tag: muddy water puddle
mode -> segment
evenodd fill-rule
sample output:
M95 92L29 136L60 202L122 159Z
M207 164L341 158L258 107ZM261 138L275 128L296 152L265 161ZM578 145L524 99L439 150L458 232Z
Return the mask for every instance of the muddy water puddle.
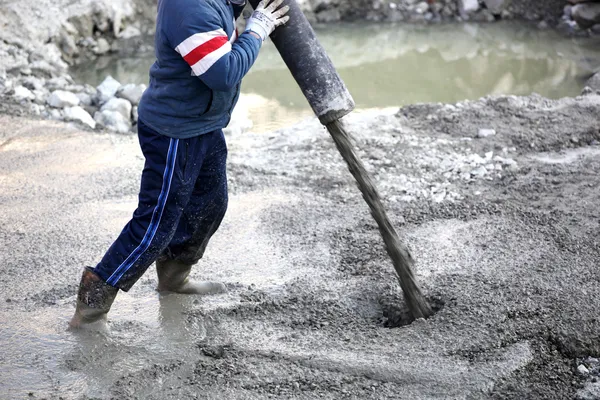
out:
M69 332L66 328L73 311L75 287L57 287L28 299L7 302L7 307L0 308L0 341L3 345L0 351L0 399L27 398L30 392L41 398L59 394L66 398L79 398L77 394L83 393L92 398L108 398L116 392L128 398L130 393L119 386L131 376L144 376L136 379L135 394L138 398L152 398L158 387L168 386L161 372L154 371L155 366L178 366L176 381L187 373L192 374L194 365L206 350L198 347L220 335L219 316L267 294L276 295L290 281L314 272L300 266L300 259L306 259L305 249L284 249L281 244L290 238L275 237L265 228L264 213L271 207L294 204L297 200L288 194L262 191L241 196L231 196L232 203L219 235L212 239L211 248L202 263L210 268L198 268L197 279L212 279L226 282L230 290L228 294L206 297L174 295L160 295L155 291L156 283L154 267L149 270L130 293L119 293L110 314L108 331L102 332ZM326 246L315 246L311 255L326 263L330 255Z
M499 23L495 24L456 24L429 26L397 25L342 24L317 30L317 34L356 100L358 109L393 107L422 102L454 102L467 99L476 99L489 94L529 95L533 92L552 98L578 95L587 76L600 66L600 50L596 39L569 39L549 30L542 30L523 24ZM256 131L273 130L299 121L311 115L308 104L272 44L266 43L255 65L243 82L243 95L237 111L250 115ZM122 82L147 83L149 66L154 62L154 54L148 53L131 58L105 57L73 70L76 80L96 85L109 74Z

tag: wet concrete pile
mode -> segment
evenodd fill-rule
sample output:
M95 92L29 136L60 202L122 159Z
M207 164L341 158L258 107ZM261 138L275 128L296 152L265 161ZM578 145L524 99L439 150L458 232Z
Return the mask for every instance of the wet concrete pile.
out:
M440 104L417 105L386 113L379 112L351 115L346 121L394 223L418 257L415 273L425 295L440 309L431 319L400 327L403 300L378 231L333 142L316 119L274 133L248 133L229 136L230 211L193 277L226 282L230 294L201 299L157 295L155 274L150 271L131 292L115 300L108 338L65 332L82 266L93 264L122 228L135 204L143 160L135 136L93 135L56 122L0 116L1 215L0 246L11 252L0 252L0 343L0 398L114 398L178 399L183 398L392 398L592 399L598 397L599 324L597 314L600 301L597 206L600 196L599 95L592 93L574 99L549 100L539 97L493 97L448 106ZM519 166L464 179L448 170L460 160L470 169L469 155L505 154ZM457 195L437 201L430 194L437 186ZM408 186L419 189L420 196L403 197ZM478 135L482 128L495 130L496 135Z

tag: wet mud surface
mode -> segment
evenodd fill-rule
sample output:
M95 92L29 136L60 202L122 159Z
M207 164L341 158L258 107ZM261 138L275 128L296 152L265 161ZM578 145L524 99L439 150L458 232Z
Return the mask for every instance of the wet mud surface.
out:
M372 173L394 225L407 242L416 261L416 274L425 295L438 310L432 318L405 324L406 307L375 223L326 131L314 120L278 132L228 136L231 197L228 215L193 274L201 279L221 280L229 286L229 294L198 298L158 295L153 267L128 294L119 294L111 312L108 335L65 331L74 308L76 287L83 266L95 264L134 210L142 159L135 137L95 134L57 123L0 115L0 294L0 398L127 399L265 399L269 398L428 399L587 399L599 392L590 361L588 375L577 371L582 361L600 357L600 271L598 210L600 173L600 96L552 101L537 97L497 97L450 106L430 104L383 112L354 114L346 120L367 167ZM479 160L499 155L500 167ZM478 138L480 129L494 129L495 135Z

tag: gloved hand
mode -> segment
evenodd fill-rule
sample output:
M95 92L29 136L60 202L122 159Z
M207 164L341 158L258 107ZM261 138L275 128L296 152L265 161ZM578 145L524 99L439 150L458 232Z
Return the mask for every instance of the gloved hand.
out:
M290 17L286 15L290 9L288 5L279 9L284 0L262 0L259 4L254 12L247 22L246 31L250 31L259 35L263 41L278 27L285 24L289 19Z

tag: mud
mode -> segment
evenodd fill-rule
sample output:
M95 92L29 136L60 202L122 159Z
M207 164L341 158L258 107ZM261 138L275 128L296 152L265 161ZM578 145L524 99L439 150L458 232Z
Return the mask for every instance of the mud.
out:
M196 279L225 281L229 294L199 298L157 295L155 273L152 268L130 292L116 297L106 336L66 332L76 299L76 286L83 266L95 264L134 210L143 160L135 137L84 132L66 124L0 115L0 294L0 398L46 398L50 399L133 398L164 399L204 398L255 399L277 398L374 399L378 398L553 399L591 398L595 376L577 373L581 361L600 356L598 308L600 301L597 205L600 197L599 96L592 94L574 99L549 100L539 97L494 97L454 105L430 104L349 116L346 122L397 228L417 260L415 273L425 295L439 310L432 318L407 325L401 322L406 307L377 229L330 137L316 119L276 132L229 136L230 211L193 275ZM464 176L474 153L483 158L490 151L516 163L484 174ZM497 135L479 139L479 129L494 129Z

